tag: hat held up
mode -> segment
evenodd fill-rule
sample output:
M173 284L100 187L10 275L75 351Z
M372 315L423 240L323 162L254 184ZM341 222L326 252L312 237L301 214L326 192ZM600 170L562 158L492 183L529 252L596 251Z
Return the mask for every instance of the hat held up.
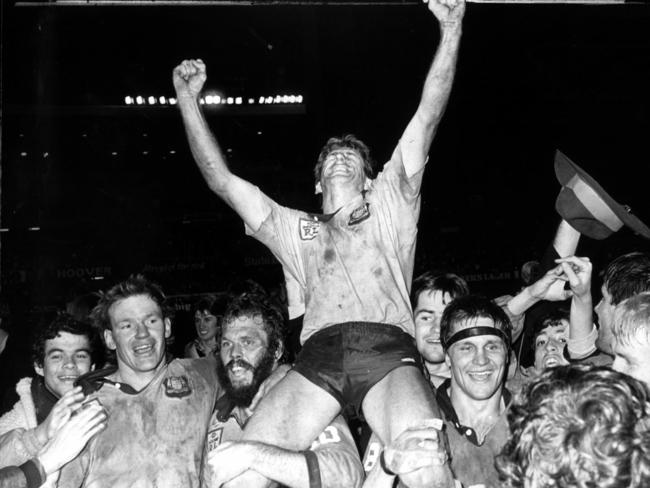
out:
M555 156L555 170L556 176L562 187L556 201L556 210L568 223L582 234L595 239L602 240L626 225L636 233L650 240L650 229L639 219L631 213L629 207L619 204L588 174L565 155L558 150Z

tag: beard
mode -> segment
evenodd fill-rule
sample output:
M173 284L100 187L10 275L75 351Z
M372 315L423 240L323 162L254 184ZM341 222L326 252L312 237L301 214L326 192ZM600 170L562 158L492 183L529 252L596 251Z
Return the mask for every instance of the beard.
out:
M248 407L257 393L261 384L269 377L273 369L275 361L275 357L273 351L267 350L257 365L255 366L242 359L234 359L225 365L220 361L218 361L217 368L217 372L220 383L224 388L228 397L239 407ZM233 385L227 372L234 367L240 367L252 372L253 376L251 383L247 385Z

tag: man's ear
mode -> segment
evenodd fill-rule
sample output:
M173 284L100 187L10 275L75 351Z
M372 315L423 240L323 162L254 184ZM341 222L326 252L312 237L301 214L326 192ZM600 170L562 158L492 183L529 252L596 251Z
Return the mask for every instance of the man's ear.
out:
M366 191L370 189L371 183L372 179L371 181L366 175L364 182L364 188L363 186L364 191Z
M276 362L279 361L282 356L284 352L284 344L281 342L279 342L274 353L274 358Z
M322 186L320 181L316 183L315 188L315 194L317 195L322 193Z
M445 363L447 367L451 369L451 363L448 351L445 351Z
M104 338L107 348L111 350L116 350L116 345L113 338L112 330L103 330Z
M34 369L35 371L38 375L43 377L44 375L44 371L42 366L39 366L35 361L34 363Z
M166 339L170 337L171 335L171 322L170 318L165 318L164 320L165 330L165 334L164 336Z

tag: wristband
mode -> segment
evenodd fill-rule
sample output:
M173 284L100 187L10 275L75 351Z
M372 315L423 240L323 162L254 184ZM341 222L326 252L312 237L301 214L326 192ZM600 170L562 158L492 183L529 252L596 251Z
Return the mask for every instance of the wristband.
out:
M307 464L309 479L309 488L322 488L321 479L318 459L315 453L311 450L303 451Z
M382 450L382 451L379 458L380 464L381 467L384 473L391 476L396 476L396 473L395 473L388 468L386 464L384 455L385 451Z
M27 487L38 487L44 482L46 478L46 474L43 469L41 464L37 458L33 459L34 460L29 460L23 464L18 467L24 473Z

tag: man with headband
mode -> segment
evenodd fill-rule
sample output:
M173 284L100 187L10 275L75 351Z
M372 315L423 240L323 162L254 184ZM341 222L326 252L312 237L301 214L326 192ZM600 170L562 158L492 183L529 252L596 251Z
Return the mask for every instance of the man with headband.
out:
M437 401L444 418L450 450L451 466L456 478L466 487L477 485L488 487L499 487L498 475L494 465L494 459L508 439L509 433L506 415L512 396L504 387L511 344L511 324L505 312L491 300L474 294L454 299L446 308L441 319L441 339L445 354L445 360L451 371L450 379L446 380L437 390Z

